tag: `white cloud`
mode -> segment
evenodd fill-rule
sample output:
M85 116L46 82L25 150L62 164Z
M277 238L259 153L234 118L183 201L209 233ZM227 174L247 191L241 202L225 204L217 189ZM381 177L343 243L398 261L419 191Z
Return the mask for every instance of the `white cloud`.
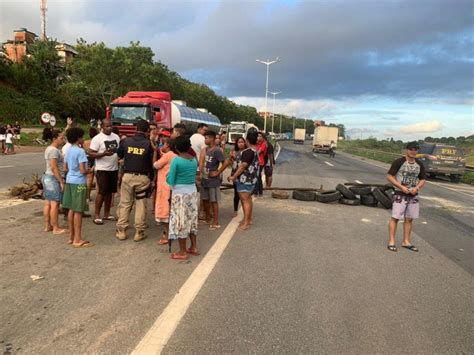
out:
M314 119L323 119L329 115L332 115L336 110L338 106L334 102L327 100L313 100L291 99L275 99L275 103L274 110L277 114L281 113L290 116L295 116L299 118ZM252 106L257 108L258 111L265 111L265 98L255 97L246 97L243 96L239 97L234 97L230 99L239 104ZM273 96L269 94L268 103L268 112L273 112Z
M396 134L407 135L414 135L432 133L442 131L443 125L437 120L432 120L434 121L421 122L401 127L397 129L393 130L387 130L386 135L392 135Z

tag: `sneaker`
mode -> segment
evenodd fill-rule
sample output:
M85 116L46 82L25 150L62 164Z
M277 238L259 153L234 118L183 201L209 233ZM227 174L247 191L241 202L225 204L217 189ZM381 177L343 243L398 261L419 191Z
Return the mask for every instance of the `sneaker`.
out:
M147 238L147 237L144 233L144 231L138 231L135 233L134 240L136 242L138 242L143 240Z
M126 240L127 238L126 232L123 230L121 230L117 229L116 232L116 238L120 240Z

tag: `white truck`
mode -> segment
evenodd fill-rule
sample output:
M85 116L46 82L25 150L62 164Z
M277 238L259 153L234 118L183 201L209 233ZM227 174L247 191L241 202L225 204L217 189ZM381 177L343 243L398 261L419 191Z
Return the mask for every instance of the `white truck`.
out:
M337 146L338 136L338 127L326 126L316 126L315 129L313 141L313 152L328 153L332 154L334 150Z
M245 121L231 121L229 126L228 129L227 135L228 139L227 138L227 143L232 144L234 144L237 139L241 137L246 138L247 133L250 128L254 128L258 131L258 127L251 123L249 123Z
M296 144L304 144L305 139L306 135L306 129L301 128L297 128L294 130L293 141Z

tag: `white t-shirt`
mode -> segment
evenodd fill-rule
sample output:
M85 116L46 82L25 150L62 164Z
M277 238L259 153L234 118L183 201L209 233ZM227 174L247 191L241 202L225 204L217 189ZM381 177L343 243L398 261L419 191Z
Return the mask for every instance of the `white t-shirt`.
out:
M61 151L64 159L65 159L67 152L71 147L72 145L68 142L63 146Z
M13 138L13 134L11 133L7 133L6 136L6 142L7 144L11 144L13 143L12 138Z
M206 147L205 142L205 138L202 134L198 133L196 133L191 136L190 140L192 148L196 153L196 155L199 161L199 159L201 150Z
M114 133L107 135L101 132L92 139L90 145L90 149L99 153L102 153L108 149L111 149L117 151L120 143L120 137ZM115 154L95 159L95 170L110 171L114 171L118 170L118 157L116 153Z

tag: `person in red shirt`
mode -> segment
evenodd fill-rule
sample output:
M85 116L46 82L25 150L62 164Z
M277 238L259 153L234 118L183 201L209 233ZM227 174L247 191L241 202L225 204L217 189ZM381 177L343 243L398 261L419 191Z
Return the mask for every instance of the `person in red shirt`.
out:
M265 157L267 156L268 148L265 135L263 132L258 132L258 135L256 149L257 149L259 165L258 178L253 194L261 197L263 194L263 189L262 174L265 164Z

